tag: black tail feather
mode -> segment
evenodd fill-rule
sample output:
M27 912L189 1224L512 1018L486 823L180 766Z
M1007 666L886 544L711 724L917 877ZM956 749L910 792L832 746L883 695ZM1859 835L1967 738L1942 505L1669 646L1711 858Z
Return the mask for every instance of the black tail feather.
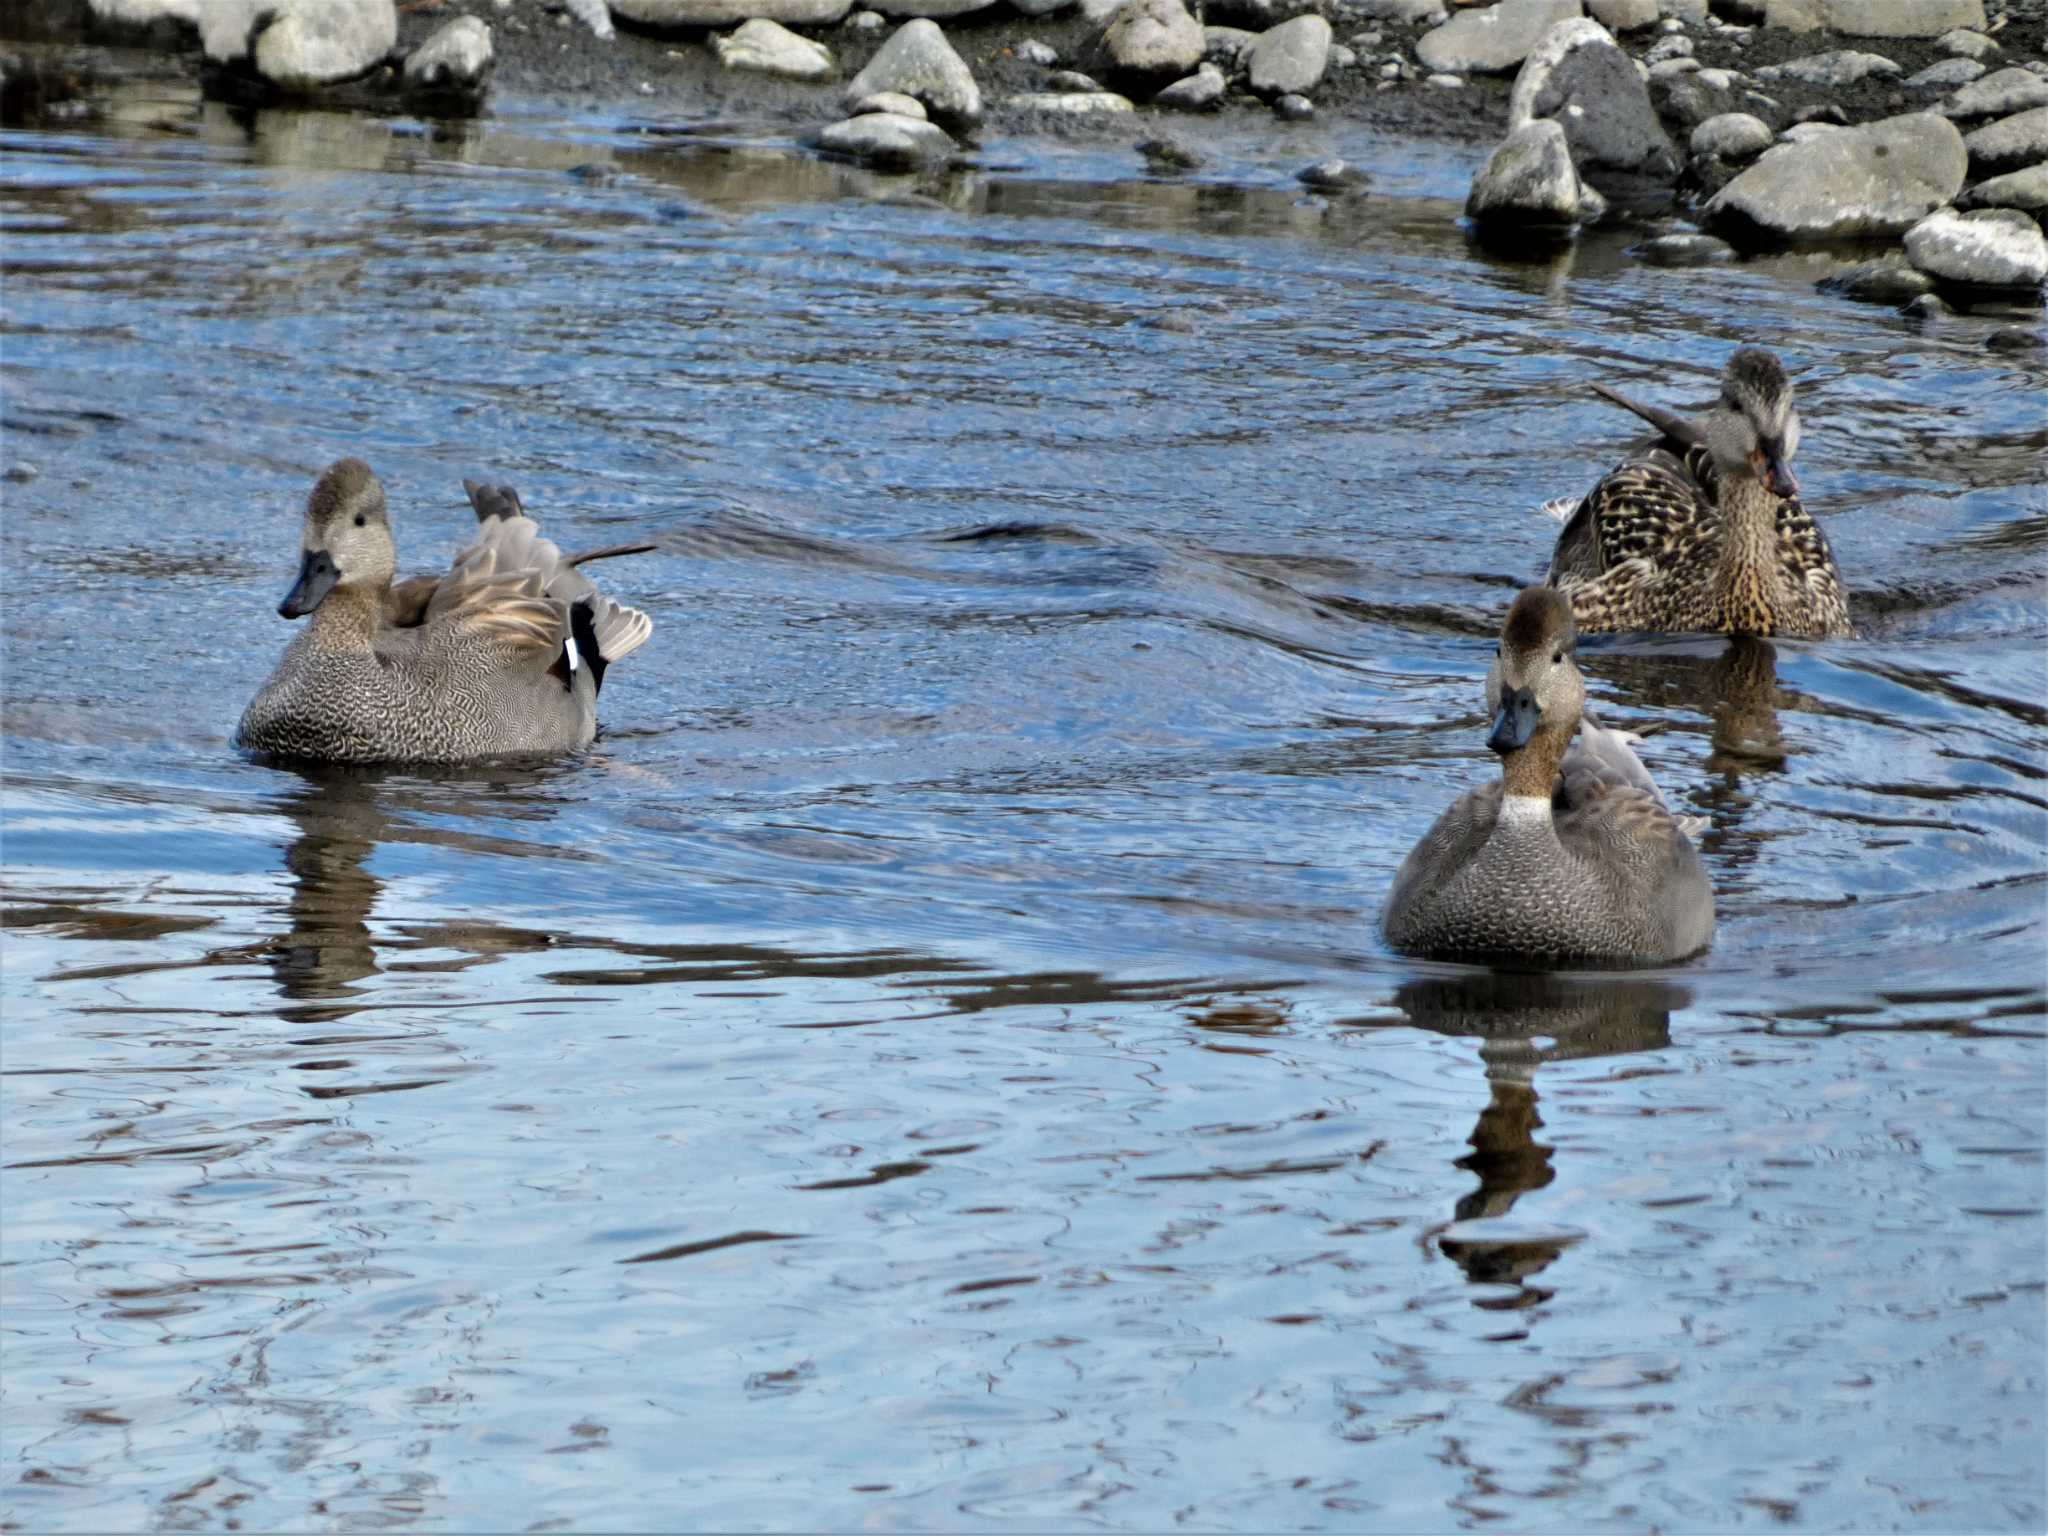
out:
M589 669L592 679L594 696L600 692L608 662L601 652L595 625L595 606L592 598L587 597L577 600L572 606L570 616L571 634L583 663Z

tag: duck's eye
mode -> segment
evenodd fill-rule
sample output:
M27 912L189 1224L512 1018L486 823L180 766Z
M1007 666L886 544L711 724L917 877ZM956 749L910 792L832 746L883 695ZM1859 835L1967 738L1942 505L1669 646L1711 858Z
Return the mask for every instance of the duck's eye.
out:
M1502 654L1502 650L1501 646L1497 644L1495 654L1497 658Z
M358 513L354 519L354 525L358 527L362 527L366 526L366 515Z
M1560 664L1565 656L1561 649L1553 652L1552 661L1553 665Z

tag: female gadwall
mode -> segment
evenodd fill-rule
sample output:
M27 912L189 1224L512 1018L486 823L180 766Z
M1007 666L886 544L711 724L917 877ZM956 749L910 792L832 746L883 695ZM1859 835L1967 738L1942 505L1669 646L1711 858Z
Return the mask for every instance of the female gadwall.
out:
M1660 964L1697 953L1712 939L1715 907L1704 869L1682 822L1668 811L1625 734L1581 722L1585 687L1572 657L1576 638L1570 607L1556 589L1524 590L1511 608L1485 687L1493 724L1488 743L1503 759L1502 779L1467 792L1442 814L1397 871L1382 919L1386 939L1398 951L1426 957L1484 959L1541 964Z
M1649 630L1739 633L1807 638L1852 635L1841 579L1824 534L1800 504L1790 464L1798 446L1799 422L1789 381L1777 357L1759 347L1742 347L1729 357L1717 405L1700 425L1635 402L1600 384L1594 389L1658 426L1662 441L1622 462L1577 503L1552 504L1565 519L1547 578L1569 597L1578 627L1585 631Z
M395 549L381 486L367 465L351 457L331 465L310 493L302 526L300 575L278 609L287 619L312 615L241 719L236 744L253 752L298 759L352 763L447 762L497 755L553 752L587 745L595 735L597 698L607 666L640 646L652 631L648 616L604 597L575 568L582 561L652 546L624 546L566 558L539 533L510 488L467 484L480 530L442 578L414 578L394 588Z

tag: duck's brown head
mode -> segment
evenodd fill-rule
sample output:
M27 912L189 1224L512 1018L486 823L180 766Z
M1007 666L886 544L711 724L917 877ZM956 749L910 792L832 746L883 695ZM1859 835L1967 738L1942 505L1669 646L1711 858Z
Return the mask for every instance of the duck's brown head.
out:
M1790 466L1798 446L1800 424L1789 378L1776 356L1761 347L1745 346L1733 352L1724 371L1720 397L1707 422L1707 442L1722 473L1739 478L1755 478L1775 495L1791 499L1800 493Z
M1576 729L1585 700L1584 684L1575 662L1576 630L1569 602L1555 588L1544 586L1525 589L1510 608L1486 683L1487 706L1493 721L1487 744L1504 757L1519 753L1539 737L1559 757ZM1541 774L1541 793L1547 795L1554 760Z
M308 496L302 530L302 560L297 580L278 607L282 617L297 618L313 613L335 589L383 591L395 571L395 553L382 487L368 465L356 458L345 458L328 467Z

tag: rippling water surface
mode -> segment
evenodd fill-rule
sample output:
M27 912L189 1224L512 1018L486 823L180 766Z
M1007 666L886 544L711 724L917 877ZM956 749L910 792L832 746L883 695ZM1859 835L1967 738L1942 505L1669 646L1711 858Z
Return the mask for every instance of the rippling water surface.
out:
M170 98L125 100L101 127L4 136L6 844L3 1517L13 1528L1630 1528L2039 1529L2044 1521L2044 894L2048 894L2048 533L2042 355L1987 352L1980 319L1931 330L1814 293L1808 258L1681 274L1637 266L1604 234L1552 265L1506 265L1467 248L1453 220L1465 154L1360 143L1380 190L1329 205L1256 161L1188 183L1133 181L1127 151L992 146L989 170L910 186L714 137L516 113L466 136L320 114L242 119ZM1391 869L1450 794L1491 772L1477 695L1490 629L1548 552L1539 501L1583 488L1631 439L1588 380L1695 403L1739 339L1784 352L1808 423L1801 473L1858 599L1859 640L1807 645L1627 637L1584 646L1589 684L1685 810L1701 815L1723 926L1703 961L1649 977L1517 978L1390 957L1373 923ZM436 568L464 535L464 475L509 479L565 547L651 536L660 550L603 573L658 628L609 681L606 735L582 758L456 774L305 775L240 760L227 737L278 648L304 489L344 452L381 472L409 567Z

